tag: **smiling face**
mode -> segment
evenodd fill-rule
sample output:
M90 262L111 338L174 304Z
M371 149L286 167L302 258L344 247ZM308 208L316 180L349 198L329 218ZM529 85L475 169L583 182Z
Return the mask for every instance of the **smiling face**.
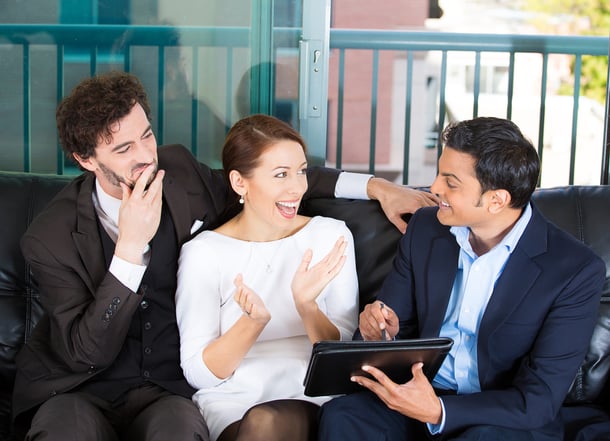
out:
M260 155L258 164L247 178L232 170L232 184L237 192L244 195L245 202L243 215L248 222L256 225L260 232L268 232L270 236L283 236L293 230L299 205L308 185L306 174L307 163L303 147L297 142L290 140L280 140L271 145Z
M95 155L85 159L80 158L77 154L73 154L75 158L83 168L94 173L104 191L115 198L122 199L121 181L132 188L144 169L151 164L156 168L150 179L149 183L153 180L158 167L157 160L157 143L150 124L142 107L137 103L128 114L112 126L112 137L108 139L101 137L95 149Z
M449 147L445 147L439 159L439 171L430 189L432 193L437 194L440 200L437 216L442 224L450 226L467 226L474 228L483 224L488 220L488 193L481 194L481 186L475 174L475 159L470 155L453 149Z

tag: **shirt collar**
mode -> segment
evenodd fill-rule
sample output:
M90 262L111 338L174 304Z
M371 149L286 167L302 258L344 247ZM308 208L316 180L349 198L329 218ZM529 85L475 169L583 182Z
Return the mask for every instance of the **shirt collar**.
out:
M121 200L114 197L106 193L102 188L98 180L96 178L96 194L99 205L99 207L106 216L109 219L116 225L118 225L119 209L121 204Z
M505 246L509 253L512 253L531 218L532 214L531 204L529 202L524 208L523 212L514 226L494 248L502 246ZM469 240L470 228L465 226L454 226L450 228L450 232L455 236L458 244L461 248L469 253L473 254L473 252Z

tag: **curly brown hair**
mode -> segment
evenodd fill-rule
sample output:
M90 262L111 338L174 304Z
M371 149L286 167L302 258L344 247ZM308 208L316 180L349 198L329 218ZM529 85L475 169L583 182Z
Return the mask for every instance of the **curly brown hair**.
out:
M150 108L144 87L136 76L125 72L113 71L85 79L74 88L71 93L62 100L57 108L56 115L58 134L63 150L68 157L72 158L75 152L83 160L95 155L95 148L101 139L108 140L112 139L113 133L111 129L112 125L127 115L137 103L141 105L150 121Z

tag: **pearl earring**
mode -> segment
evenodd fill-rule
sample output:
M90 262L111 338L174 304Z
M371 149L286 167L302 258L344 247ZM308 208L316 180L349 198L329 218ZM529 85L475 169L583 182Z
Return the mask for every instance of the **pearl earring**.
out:
M244 203L244 199L243 195L240 195L239 202L239 203L243 205Z

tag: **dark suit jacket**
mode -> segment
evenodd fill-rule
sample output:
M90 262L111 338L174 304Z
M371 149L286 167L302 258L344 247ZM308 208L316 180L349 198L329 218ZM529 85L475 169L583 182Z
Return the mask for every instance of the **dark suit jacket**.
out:
M478 337L478 371L482 392L469 395L443 396L446 413L445 434L474 425L491 424L531 430L545 427L544 432L552 431L555 418L587 349L596 319L605 273L605 265L589 248L548 222L533 205L532 217L497 282L481 322ZM433 337L439 335L457 270L459 247L448 227L440 224L436 216L437 207L418 210L410 220L406 235L401 240L393 268L385 281L378 297L397 312L400 322L400 337Z
M95 179L93 174L85 173L74 180L54 198L46 209L35 219L22 239L22 250L39 285L41 303L45 313L34 330L32 337L18 354L13 406L13 417L40 404L53 395L71 390L111 365L121 348L130 325L131 317L142 299L142 292L134 293L124 286L107 270L92 197ZM191 228L195 220L205 221L201 229L214 228L234 214L228 201L236 199L222 173L197 162L189 151L181 145L159 147L159 167L166 171L163 184L164 201L167 205L174 224L179 246L191 237ZM332 197L339 171L329 169L314 169L309 179L311 196ZM113 303L119 306L109 321L103 321L104 311ZM121 302L112 301L117 296Z

